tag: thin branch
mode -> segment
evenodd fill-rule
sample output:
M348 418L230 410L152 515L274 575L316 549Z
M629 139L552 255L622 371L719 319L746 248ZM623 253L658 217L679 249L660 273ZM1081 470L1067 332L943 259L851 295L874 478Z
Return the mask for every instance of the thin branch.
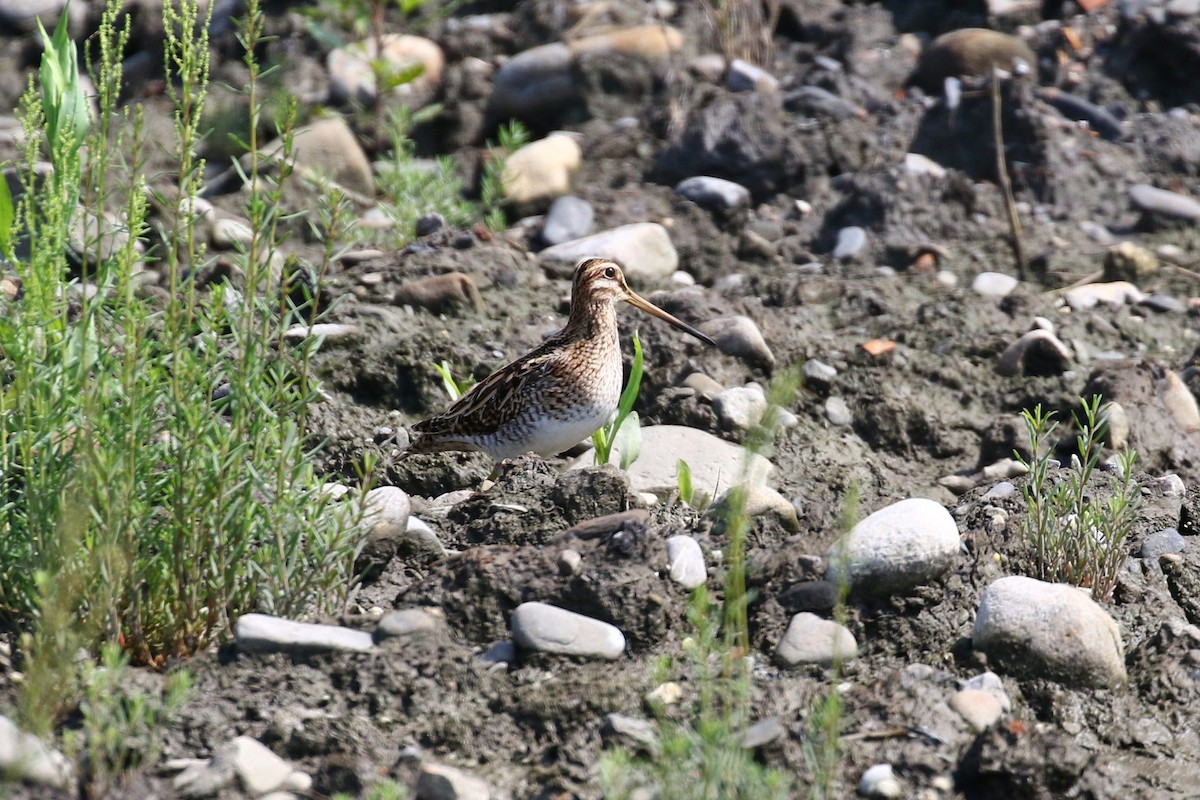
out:
M1002 191L1010 228L1010 240L1016 265L1018 276L1022 281L1026 280L1026 265L1021 228L1011 183L1007 169L1002 131L1001 96L999 72L993 68L992 81L992 100L994 143L996 155L996 167L1000 187Z

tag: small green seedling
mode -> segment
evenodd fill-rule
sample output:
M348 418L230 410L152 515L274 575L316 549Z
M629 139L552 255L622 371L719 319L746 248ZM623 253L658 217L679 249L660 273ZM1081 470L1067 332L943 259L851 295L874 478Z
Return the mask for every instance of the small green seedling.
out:
M443 360L439 363L433 364L433 368L438 372L442 380L446 392L452 403L456 401L468 391L472 388L475 382L469 378L463 380L461 383L454 378L448 360Z
M609 462L613 447L617 446L621 454L619 465L622 470L627 469L637 458L640 453L641 441L640 423L638 415L632 408L637 398L643 373L644 358L640 339L635 331L633 336L634 354L629 379L621 395L615 418L593 434L595 461L596 465L603 465Z

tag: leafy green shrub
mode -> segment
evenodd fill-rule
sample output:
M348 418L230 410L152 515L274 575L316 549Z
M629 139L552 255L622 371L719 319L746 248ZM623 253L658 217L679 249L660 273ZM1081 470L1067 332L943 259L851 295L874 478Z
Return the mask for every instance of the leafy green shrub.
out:
M1027 512L1022 524L1028 561L1035 577L1043 580L1070 583L1089 588L1097 600L1109 600L1126 557L1125 544L1137 518L1141 494L1133 475L1137 460L1136 453L1127 447L1115 456L1115 470L1109 482L1110 495L1102 500L1089 486L1101 454L1104 429L1099 395L1087 400L1082 400L1082 415L1072 414L1078 433L1075 440L1077 451L1071 455L1071 465L1060 475L1052 477L1048 444L1057 425L1053 413L1044 413L1041 406L1022 412L1033 457L1027 460L1017 453L1017 458L1029 469L1023 492Z

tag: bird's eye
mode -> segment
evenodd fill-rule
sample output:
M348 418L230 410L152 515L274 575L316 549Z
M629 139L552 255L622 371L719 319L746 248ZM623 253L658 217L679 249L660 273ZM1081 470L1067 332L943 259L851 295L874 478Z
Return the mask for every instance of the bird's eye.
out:
M606 278L613 279L616 277L616 272L615 268L610 266L604 270L604 275Z

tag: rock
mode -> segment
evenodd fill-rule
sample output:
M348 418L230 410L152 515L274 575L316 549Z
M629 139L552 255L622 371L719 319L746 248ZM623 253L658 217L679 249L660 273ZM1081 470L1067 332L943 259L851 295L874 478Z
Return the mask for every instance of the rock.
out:
M282 788L294 770L291 765L257 740L248 736L239 736L226 746L236 774L247 793L256 797Z
M838 396L831 396L826 400L824 408L826 417L831 424L840 427L848 427L852 425L853 421L853 416L847 404L844 399Z
M788 732L780 718L772 716L759 721L744 730L740 737L740 743L743 748L750 750L759 748L786 737Z
M1024 375L1033 376L1045 376L1061 374L1069 368L1072 359L1070 351L1053 333L1039 328L1027 332L1009 346L1001 355L997 364L997 373L1006 376Z
M906 153L904 164L905 171L911 175L926 175L935 179L943 179L947 173L944 167L925 155L914 153Z
M1113 402L1108 402L1101 409L1101 417L1104 427L1103 431L1106 444L1115 450L1122 450L1128 443L1131 429L1128 415L1121 403Z
M679 182L675 187L675 192L705 209L717 211L731 211L749 205L751 198L749 190L733 181L707 176L694 176Z
M783 107L789 111L803 113L808 115L829 117L835 119L848 119L853 117L866 118L867 114L864 109L837 95L819 87L810 85L788 92Z
M735 59L729 64L728 81L728 88L734 92L756 91L765 92L773 92L778 90L780 83L776 77L766 70L741 59Z
M859 793L868 798L897 798L903 796L903 790L893 771L891 764L884 763L874 765L867 769L861 777L858 788Z
M805 664L815 664L826 667L853 659L857 654L857 643L852 633L842 625L807 612L803 612L793 616L785 634L776 647L775 658L782 666L789 667Z
M263 654L278 652L293 653L316 653L332 651L370 651L374 645L371 635L367 632L331 625L301 623L264 614L252 613L240 616L235 625L235 638L238 648L246 653Z
M546 213L541 232L541 238L548 245L556 245L583 237L588 234L592 227L594 216L593 207L587 201L577 197L566 195L555 199Z
M387 98L413 109L422 107L432 100L440 87L446 59L438 44L424 37L403 34L389 33L382 36L382 51L374 37L333 49L326 58L326 67L329 72L331 103L338 104L352 100L365 106L373 105L376 97L375 76L372 63L381 63L382 74L389 79L419 70L412 80L402 82L392 88Z
M1102 303L1117 306L1140 302L1144 296L1136 286L1126 281L1116 281L1112 282L1088 284L1071 288L1064 295L1065 301L1070 308L1076 311L1086 310Z
M665 281L678 267L678 255L668 232L661 224L644 222L629 224L546 248L538 254L543 262L569 266L571 271L580 259L587 257L603 257L615 260L622 266L626 277L631 283L645 284Z
M712 405L723 429L728 430L746 432L761 422L769 406L763 389L758 383L751 383L744 386L725 389L713 399Z
M958 557L960 549L958 528L952 516L940 503L922 498L911 498L884 507L862 520L836 542L827 554L828 568L826 578L836 583L847 581L855 593L882 595L900 592L938 577L949 568Z
M795 532L799 530L799 522L795 506L775 490L763 485L751 485L743 491L728 490L717 499L715 505L719 509L729 509L731 503L736 501L741 503L740 513L752 518L765 515L774 515L787 530Z
M725 389L722 385L710 377L702 373L697 372L689 374L682 384L683 386L692 389L702 399L710 402Z
M436 618L427 611L420 609L404 609L390 612L384 615L377 624L375 635L376 640L405 636L433 631L437 628L438 622Z
M482 298L474 281L470 276L460 272L450 272L405 282L398 287L392 299L393 304L400 306L410 306L424 308L434 313L443 313L458 308L467 308L481 314L484 308Z
M236 780L231 748L227 745L217 750L214 758L199 760L187 766L172 781L173 788L180 798L203 798L217 795Z
M565 577L579 574L582 569L582 556L577 550L571 549L566 549L561 552L557 561L557 566L559 574Z
M518 656L516 646L510 640L503 640L494 643L479 657L483 662L490 665L508 664L516 661Z
M552 199L569 192L571 175L578 169L582 158L582 150L573 136L561 133L556 133L521 147L506 158L501 178L505 198L513 203L523 204Z
M756 323L748 317L738 315L714 319L700 324L697 328L716 341L719 349L726 354L742 359L752 364L769 368L774 366L775 358L765 341Z
M1149 564L1158 565L1159 558L1164 555L1182 552L1185 548L1186 541L1176 528L1171 527L1160 530L1152 534L1145 539L1140 550L1140 557Z
M1158 485L1164 496L1169 497L1176 497L1183 498L1186 494L1186 486L1181 477L1174 473L1169 473L1158 480Z
M648 59L657 59L667 56L676 51L682 46L684 40L681 32L669 26L658 24L652 24L626 28L576 39L569 44L574 55L618 54L638 56Z
M489 104L489 111L498 119L516 118L525 119L537 118L543 111L552 111L574 104L578 97L574 82L572 53L567 45L558 42L534 47L522 52L505 62L495 74Z
M1130 241L1124 241L1114 246L1107 252L1104 262L1104 280L1111 282L1125 281L1134 283L1153 277L1159 270L1159 259L1153 252Z
M671 580L690 590L706 582L707 574L704 556L699 544L693 537L686 535L676 535L668 538L666 543L669 573Z
M984 272L977 275L972 283L972 290L985 297L1002 298L1011 293L1020 284L1018 279L1005 273L989 272Z
M73 39L83 35L75 32L86 19L87 13L85 5L80 3L68 5L67 0L0 0L0 23L17 31L29 34L36 34L39 20L49 34L53 31L64 8L68 9L69 22L68 27ZM81 68L81 76L87 78L86 72Z
M990 75L995 66L1012 73L1018 71L1018 65L1023 64L1029 68L1037 68L1037 57L1022 40L998 31L980 28L964 28L941 35L926 48L910 81L930 93L941 94L946 78L983 77Z
M1172 296L1163 294L1154 293L1144 296L1139 303L1143 307L1149 308L1159 313L1184 313L1187 309L1187 305L1182 301Z
M411 503L407 494L397 487L383 486L371 490L365 497L362 523L368 533L355 564L356 572L367 575L377 574L400 552L411 539L419 539L421 535L411 536L408 531L411 508Z
M995 697L1003 713L1009 713L1012 709L1012 703L1004 687L1002 679L995 673L990 671L986 671L960 682L962 689L985 691Z
M428 236L446 228L446 219L442 214L435 212L420 215L415 222L414 232L419 239Z
M324 118L297 129L293 139L293 152L296 168L308 173L319 175L366 197L373 197L375 192L373 173L370 162L355 136L343 119L337 118ZM267 154L282 153L282 142L277 140L263 148ZM249 168L249 161L243 158L243 168Z
M247 246L253 238L253 232L248 223L242 220L226 217L218 217L211 214L206 216L209 222L209 239L214 248L225 250L234 249Z
M716 497L727 488L739 482L746 469L745 481L752 484L763 484L773 469L769 461L756 453L751 456L747 467L742 466L747 454L744 448L697 429L685 426L657 425L642 428L642 446L640 456L626 472L632 492L649 492L662 497L669 497L678 490L677 464L680 459L686 461L691 471L694 491ZM594 462L593 454L588 452L574 462L571 468L590 467ZM618 463L619 452L615 447L609 463Z
M59 789L66 789L73 780L73 772L70 764L61 753L45 745L37 736L21 731L8 717L0 716L0 777L23 780Z
M613 625L557 607L538 602L521 603L513 613L510 623L515 643L524 649L564 655L611 660L619 659L625 650L625 636Z
M1129 188L1129 195L1135 206L1143 211L1167 217L1195 222L1200 220L1200 202L1190 197L1174 192L1157 188L1144 184L1135 184Z
M868 241L866 232L863 228L856 226L852 226L839 229L835 247L832 254L833 258L840 260L849 260L857 258L865 249Z
M317 323L311 326L305 325L296 325L289 328L284 332L285 339L291 343L298 343L310 338L319 338L325 344L348 343L354 343L359 341L364 337L364 332L359 326L345 323Z
M988 691L975 689L962 689L952 696L949 706L960 715L971 727L976 732L982 732L998 722L1003 712L1000 703L994 695Z
M623 740L627 744L652 748L656 746L658 740L655 725L650 721L617 713L610 713L606 715L604 724L601 730L601 735L606 739L616 739Z
M1047 583L1023 576L1008 576L995 581L983 592L972 636L973 648L988 655L989 660L1017 674L1048 678L1070 686L1115 687L1126 681L1123 643L1117 622L1083 591L1071 585Z
M415 792L416 800L488 800L490 796L490 789L486 782L459 770L446 766L431 764L423 764L418 777Z
M801 372L804 387L817 392L826 393L832 388L832 384L838 373L835 368L816 359L809 359L804 362Z

